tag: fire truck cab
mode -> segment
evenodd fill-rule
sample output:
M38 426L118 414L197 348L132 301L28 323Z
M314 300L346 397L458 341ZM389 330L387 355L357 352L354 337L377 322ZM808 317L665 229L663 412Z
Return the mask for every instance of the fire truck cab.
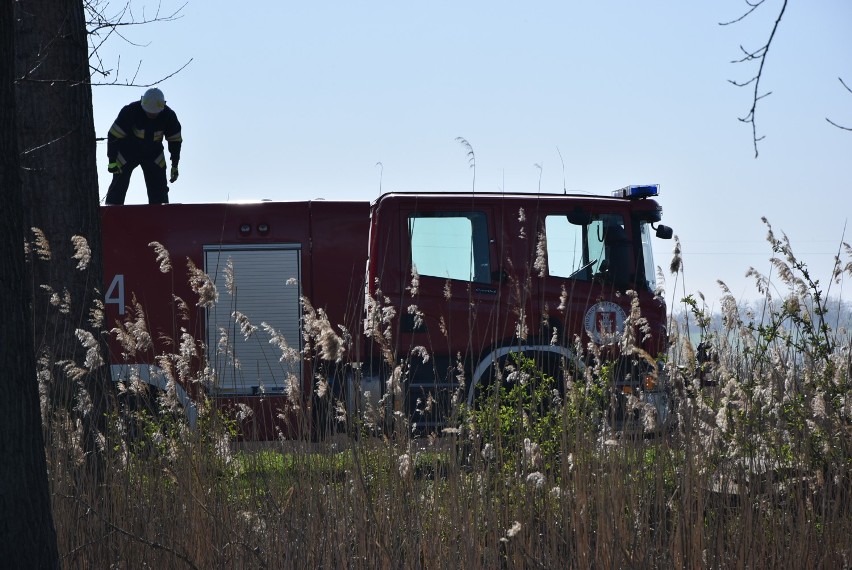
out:
M671 238L671 229L657 225L661 218L661 207L649 197L657 195L656 186L633 186L617 191L613 196L502 194L388 194L373 205L368 266L368 320L381 318L383 302L399 317L382 340L393 339L388 352L405 358L405 404L408 411L418 409L417 422L427 430L447 423L444 416L461 387L466 404L471 407L482 383L489 382L510 353L519 352L533 357L555 378L566 365L583 366L574 344L593 342L615 358L634 299L645 325L637 343L644 353L655 357L666 351L666 304L656 294L656 272L652 251L652 236ZM641 378L623 368L617 384L631 390L641 384ZM651 399L665 398L665 388L661 382ZM424 414L423 403L430 399L439 403ZM386 369L380 372L381 381L391 373ZM664 416L667 407L658 401Z

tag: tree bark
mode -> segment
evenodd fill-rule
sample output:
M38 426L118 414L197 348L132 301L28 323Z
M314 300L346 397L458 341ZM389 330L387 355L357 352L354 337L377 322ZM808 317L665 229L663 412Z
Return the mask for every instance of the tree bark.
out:
M28 308L30 299L25 283L25 259L23 245L23 207L16 135L14 76L14 23L12 2L1 2L0 7L0 110L0 186L3 190L3 198L0 202L0 229L0 313L0 396L0 565L11 568L59 568L59 561L56 534L52 517L34 357Z
M50 393L57 404L83 411L84 447L88 457L98 456L98 440L105 427L105 415L111 387L108 365L93 365L82 378L76 379L66 374L68 360L83 368L88 352L77 338L77 329L89 330L98 342L97 349L104 363L108 363L106 337L101 331L102 324L91 318L102 296L103 282L95 136L84 8L82 0L18 0L15 4L16 28L16 81L18 135L26 228L40 228L46 238L51 252L50 262L31 254L29 284L33 301L34 322L32 341L37 357L50 369L53 382ZM91 259L84 269L78 268L72 236L84 236L91 251ZM58 295L59 305L51 302L52 292ZM74 382L82 382L85 390L77 390ZM91 402L79 402L81 395Z

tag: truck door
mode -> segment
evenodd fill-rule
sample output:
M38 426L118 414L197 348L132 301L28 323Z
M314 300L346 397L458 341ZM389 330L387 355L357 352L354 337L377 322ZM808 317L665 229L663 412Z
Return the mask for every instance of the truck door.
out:
M598 344L610 344L616 342L629 307L629 299L622 293L635 286L637 271L628 217L617 211L588 212L585 219L579 220L570 215L556 211L543 216L547 260L541 298L553 307L560 306L560 312L548 311L553 322L569 339L578 334L585 341L592 340Z
M401 267L407 268L414 281L409 284L401 310L401 346L407 351L422 345L430 356L427 363L416 353L411 356L409 411L424 409L430 398L435 400L434 413L415 412L412 419L422 426L440 425L444 418L439 417L451 409L450 401L463 375L459 369L460 363L466 367L478 358L493 336L500 298L500 274L497 270L492 207L461 208L446 204L431 204L427 207L400 208Z

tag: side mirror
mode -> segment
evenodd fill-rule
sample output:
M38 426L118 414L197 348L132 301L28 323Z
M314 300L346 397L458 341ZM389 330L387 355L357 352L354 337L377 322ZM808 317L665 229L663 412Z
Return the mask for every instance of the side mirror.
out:
M656 237L663 239L671 239L673 236L673 229L670 227L664 225L660 225L655 228L656 232Z
M590 213L585 211L578 207L574 211L570 213L566 216L569 223L573 225L577 225L582 226L590 224L592 220L592 217Z

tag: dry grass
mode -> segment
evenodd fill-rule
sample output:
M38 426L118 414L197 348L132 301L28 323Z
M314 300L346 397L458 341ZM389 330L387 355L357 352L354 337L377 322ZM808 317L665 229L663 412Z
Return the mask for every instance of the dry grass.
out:
M80 423L72 411L44 408L55 523L64 568L852 568L852 402L849 335L822 322L825 298L785 242L770 235L770 242L778 257L782 304L767 302L765 315L741 316L732 297L726 298L724 327L711 331L702 308L690 301L704 341L701 360L686 330L675 330L666 366L676 407L676 424L670 432L654 438L631 437L608 430L590 383L606 393L605 373L569 382L544 412L516 409L521 397L503 390L490 402L501 414L466 417L457 432L438 437L414 437L408 428L381 436L365 434L376 418L362 418L358 433L341 433L322 442L281 441L250 445L234 442L232 424L207 403L201 403L197 428L190 429L167 392L157 413L115 416L104 439L105 472L93 483L81 446ZM312 322L315 355L341 342L320 319ZM175 377L191 374L181 353L167 359ZM548 380L534 374L527 395ZM132 330L144 341L145 328L136 321ZM506 426L514 411L527 420ZM763 293L778 289L757 277Z

